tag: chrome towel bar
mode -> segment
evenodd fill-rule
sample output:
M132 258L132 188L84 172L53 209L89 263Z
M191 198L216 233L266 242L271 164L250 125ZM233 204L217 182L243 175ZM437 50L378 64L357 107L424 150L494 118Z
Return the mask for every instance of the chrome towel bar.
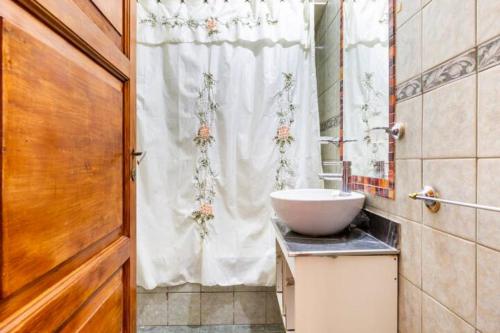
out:
M422 191L409 194L409 198L416 200L423 200L425 204L428 209L435 213L438 212L441 206L440 203L444 203L454 205L466 207L491 211L500 212L500 208L498 207L476 204L444 199L439 198L439 193L434 190L431 186L425 186Z

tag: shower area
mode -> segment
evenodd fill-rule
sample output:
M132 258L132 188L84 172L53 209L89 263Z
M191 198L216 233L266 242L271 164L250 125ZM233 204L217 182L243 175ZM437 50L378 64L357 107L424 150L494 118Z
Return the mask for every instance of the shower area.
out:
M270 220L273 215L268 194L279 189L320 187L321 153L318 141L320 130L315 62L314 4L300 0L138 0L137 5L137 146L142 153L137 166L137 247L138 323L140 332L282 332L282 322L275 294L275 241Z

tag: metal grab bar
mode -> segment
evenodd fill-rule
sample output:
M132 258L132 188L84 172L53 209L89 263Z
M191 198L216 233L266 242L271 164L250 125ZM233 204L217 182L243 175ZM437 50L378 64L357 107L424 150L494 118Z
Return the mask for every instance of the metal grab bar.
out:
M476 204L444 199L439 198L439 193L434 190L431 186L425 186L422 191L409 194L409 198L416 200L424 200L425 204L429 210L435 213L440 210L440 203L445 203L453 205L485 210L497 212L500 212L500 208L492 206Z

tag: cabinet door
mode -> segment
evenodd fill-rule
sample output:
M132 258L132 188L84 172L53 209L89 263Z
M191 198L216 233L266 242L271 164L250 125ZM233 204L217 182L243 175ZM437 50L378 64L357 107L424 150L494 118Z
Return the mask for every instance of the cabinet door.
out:
M135 332L135 209L134 186L131 176L133 161L135 105L134 84L134 0L93 0L0 0L0 106L2 147L1 151L0 292L0 332L48 332L60 330L70 332Z

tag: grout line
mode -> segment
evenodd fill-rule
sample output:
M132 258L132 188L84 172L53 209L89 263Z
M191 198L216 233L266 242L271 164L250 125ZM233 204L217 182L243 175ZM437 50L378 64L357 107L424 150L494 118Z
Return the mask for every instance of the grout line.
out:
M442 303L430 294L424 290L422 288L421 292L425 295L433 300L443 307L455 316L466 323L468 325L475 329L476 329L475 324L473 324L468 321L459 314L444 304ZM410 281L409 281L410 283L412 282Z
M460 315L437 299L428 292L423 289L423 285L422 283L422 287L417 286L417 285L402 274L400 274L403 279L405 280L414 287L418 289L420 291L421 295L425 295L433 300L443 307L451 313L474 328L476 326L472 324L466 320ZM422 303L423 305L423 301L421 301L421 325L423 325L423 314L422 312L423 308ZM422 296L420 300L423 300Z
M417 11L410 16L402 23L398 26L396 20L396 33L411 20L418 14L419 14L421 10L420 11L420 7ZM397 12L396 14L396 19L397 17ZM395 0L396 3L397 0ZM402 1L404 0L400 0Z

